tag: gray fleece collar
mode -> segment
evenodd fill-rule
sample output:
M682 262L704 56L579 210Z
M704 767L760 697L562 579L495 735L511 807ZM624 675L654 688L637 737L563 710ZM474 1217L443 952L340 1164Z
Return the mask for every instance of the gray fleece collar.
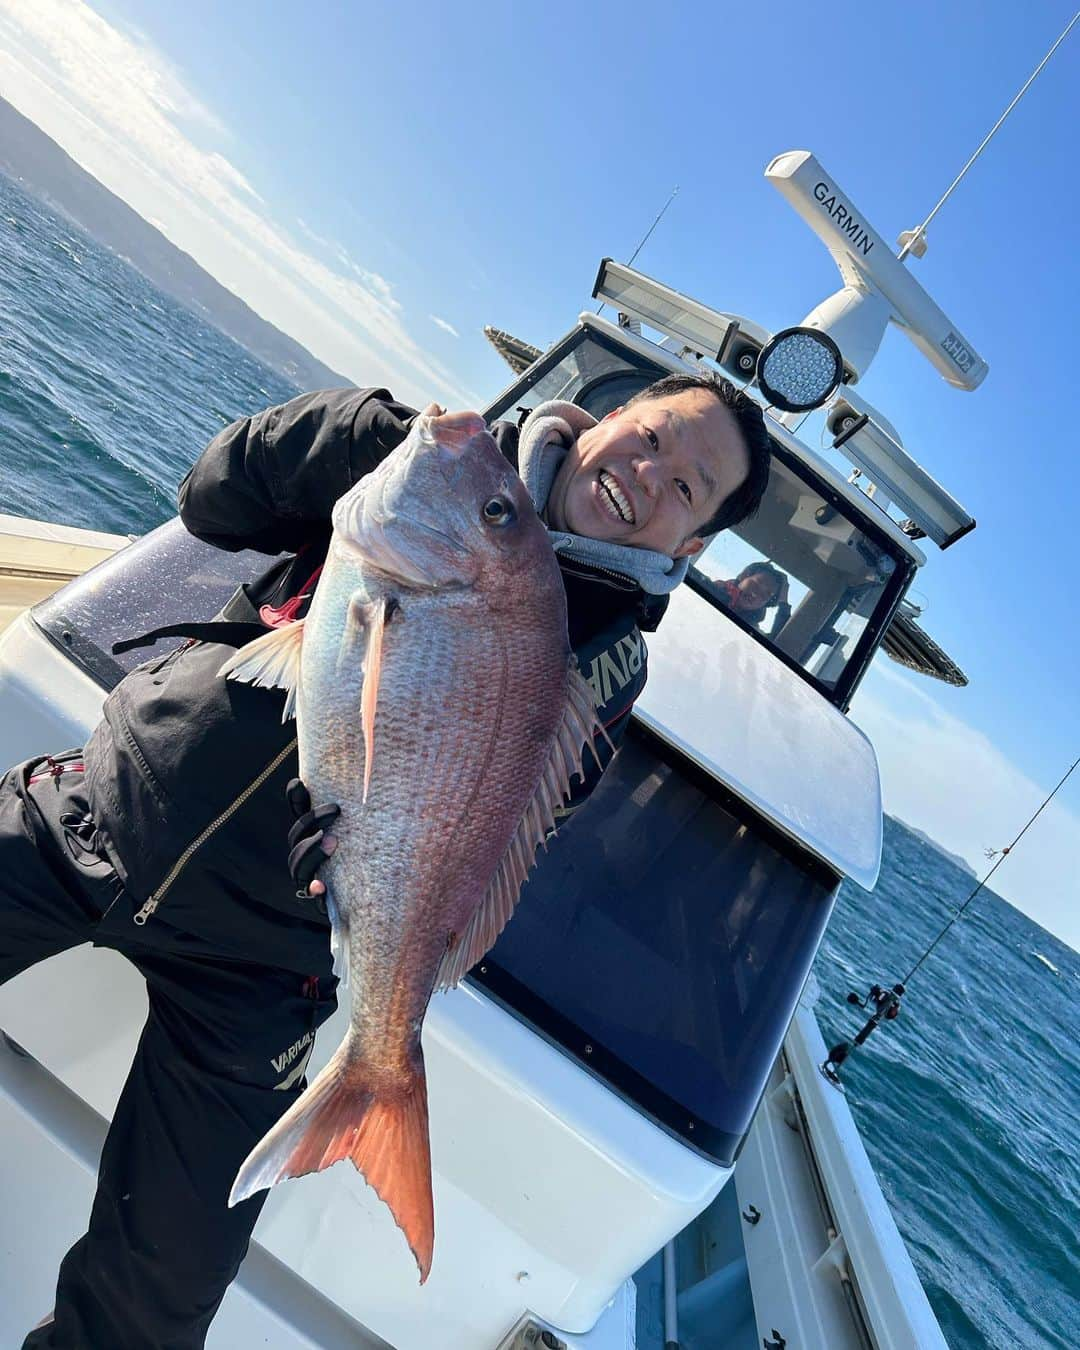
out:
M529 416L521 428L518 450L519 473L538 511L543 511L559 468L568 450L582 431L596 425L596 419L575 404L553 399L540 405ZM555 553L593 566L613 571L634 581L650 594L662 595L672 591L684 580L689 564L689 558L674 559L657 551L627 546L548 529Z

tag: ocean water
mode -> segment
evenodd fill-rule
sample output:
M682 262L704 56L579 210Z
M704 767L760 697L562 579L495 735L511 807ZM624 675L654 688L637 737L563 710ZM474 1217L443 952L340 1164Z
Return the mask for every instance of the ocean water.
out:
M847 1097L884 1190L950 1347L1022 1350L1080 1345L1080 1046L1077 1038L1080 956L986 888L911 980L897 1021L883 1024L842 1069ZM873 894L845 882L814 969L823 992L816 1012L828 1045L852 1037L867 1015L844 1003L848 991L901 980L976 884L974 877L887 817L882 873Z
M140 533L175 514L175 491L181 475L215 432L239 416L287 399L298 391L199 316L177 305L135 270L0 173L0 511L119 533Z
M990 892L984 892L911 983L900 1019L881 1028L844 1068L847 1094L879 1177L949 1343L956 1350L1022 1350L1080 1345L1080 1054L1076 1037L1080 957ZM125 533L141 533L173 514L176 483L207 440L233 418L287 398L297 391L198 316L179 307L131 268L0 174L0 511ZM815 968L824 995L817 1011L828 1043L853 1035L865 1016L844 1002L848 990L899 980L975 884L966 872L889 819L881 879L872 895L845 884Z

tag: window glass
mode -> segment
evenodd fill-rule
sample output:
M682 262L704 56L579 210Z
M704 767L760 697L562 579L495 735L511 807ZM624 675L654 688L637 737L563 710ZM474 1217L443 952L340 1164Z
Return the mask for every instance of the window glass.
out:
M767 493L755 517L719 534L695 561L694 575L714 601L827 687L837 684L870 619L883 601L898 565L895 559L789 464L775 454Z
M653 1116L719 1160L730 1161L749 1124L797 1001L831 906L831 879L810 876L801 864L724 809L706 779L691 781L652 736L635 725L587 804L564 825L525 887L517 912L475 977Z
M577 403L599 420L666 372L650 365L633 354L617 351L578 330L552 353L556 362L532 384L520 383L504 393L485 413L489 421L505 418L515 421L520 415L520 408L531 410L546 400L560 399Z
M71 582L33 610L34 620L105 688L111 688L127 672L157 654L163 655L183 639L164 639L153 647L141 647L116 656L111 653L113 643L171 623L209 620L217 614L242 581L251 581L272 565L274 559L254 551L227 552L195 539L176 517Z

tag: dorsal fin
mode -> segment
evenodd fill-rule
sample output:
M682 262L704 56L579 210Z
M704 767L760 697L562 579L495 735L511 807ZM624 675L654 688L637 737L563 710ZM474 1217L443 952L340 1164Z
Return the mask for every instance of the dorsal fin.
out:
M466 927L444 957L436 981L436 989L454 988L471 967L490 949L514 912L522 885L534 861L536 850L555 827L556 813L571 793L570 776L582 773L583 729L594 755L593 736L606 733L598 720L592 689L579 672L573 659L568 674L568 696L566 708L535 792L526 807L483 899Z

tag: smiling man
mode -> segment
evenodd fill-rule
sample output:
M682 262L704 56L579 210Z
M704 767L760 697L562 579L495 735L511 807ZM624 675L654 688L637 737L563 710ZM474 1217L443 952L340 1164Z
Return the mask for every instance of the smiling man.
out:
M716 531L715 519L722 515L728 524L755 509L767 476L768 450L759 408L728 385L674 375L659 382L578 435L553 483L546 508L547 522L556 529L632 547L649 549L677 558L690 556L702 549L705 535Z
M228 1209L228 1192L241 1161L299 1095L315 1032L336 1006L327 924L316 872L333 847L334 804L313 807L297 779L295 728L282 722L281 693L220 679L228 644L306 613L328 547L333 503L402 442L416 413L379 388L313 393L236 422L213 439L179 488L180 514L191 533L222 548L284 555L232 597L218 622L182 625L143 638L188 636L189 642L138 667L117 684L84 751L30 761L6 774L0 785L0 979L86 940L122 953L146 979L150 1012L106 1140L89 1228L61 1264L54 1312L27 1337L24 1350L113 1350L114 1346L197 1350L244 1254L264 1193ZM491 431L544 515L566 589L569 639L613 744L620 741L647 676L644 639L707 536L756 510L768 477L769 441L760 409L726 382L677 375L653 386L599 422L571 403L544 403L519 427L497 422ZM567 810L584 801L602 772L587 755L588 770ZM596 741L601 763L613 753L607 739Z

